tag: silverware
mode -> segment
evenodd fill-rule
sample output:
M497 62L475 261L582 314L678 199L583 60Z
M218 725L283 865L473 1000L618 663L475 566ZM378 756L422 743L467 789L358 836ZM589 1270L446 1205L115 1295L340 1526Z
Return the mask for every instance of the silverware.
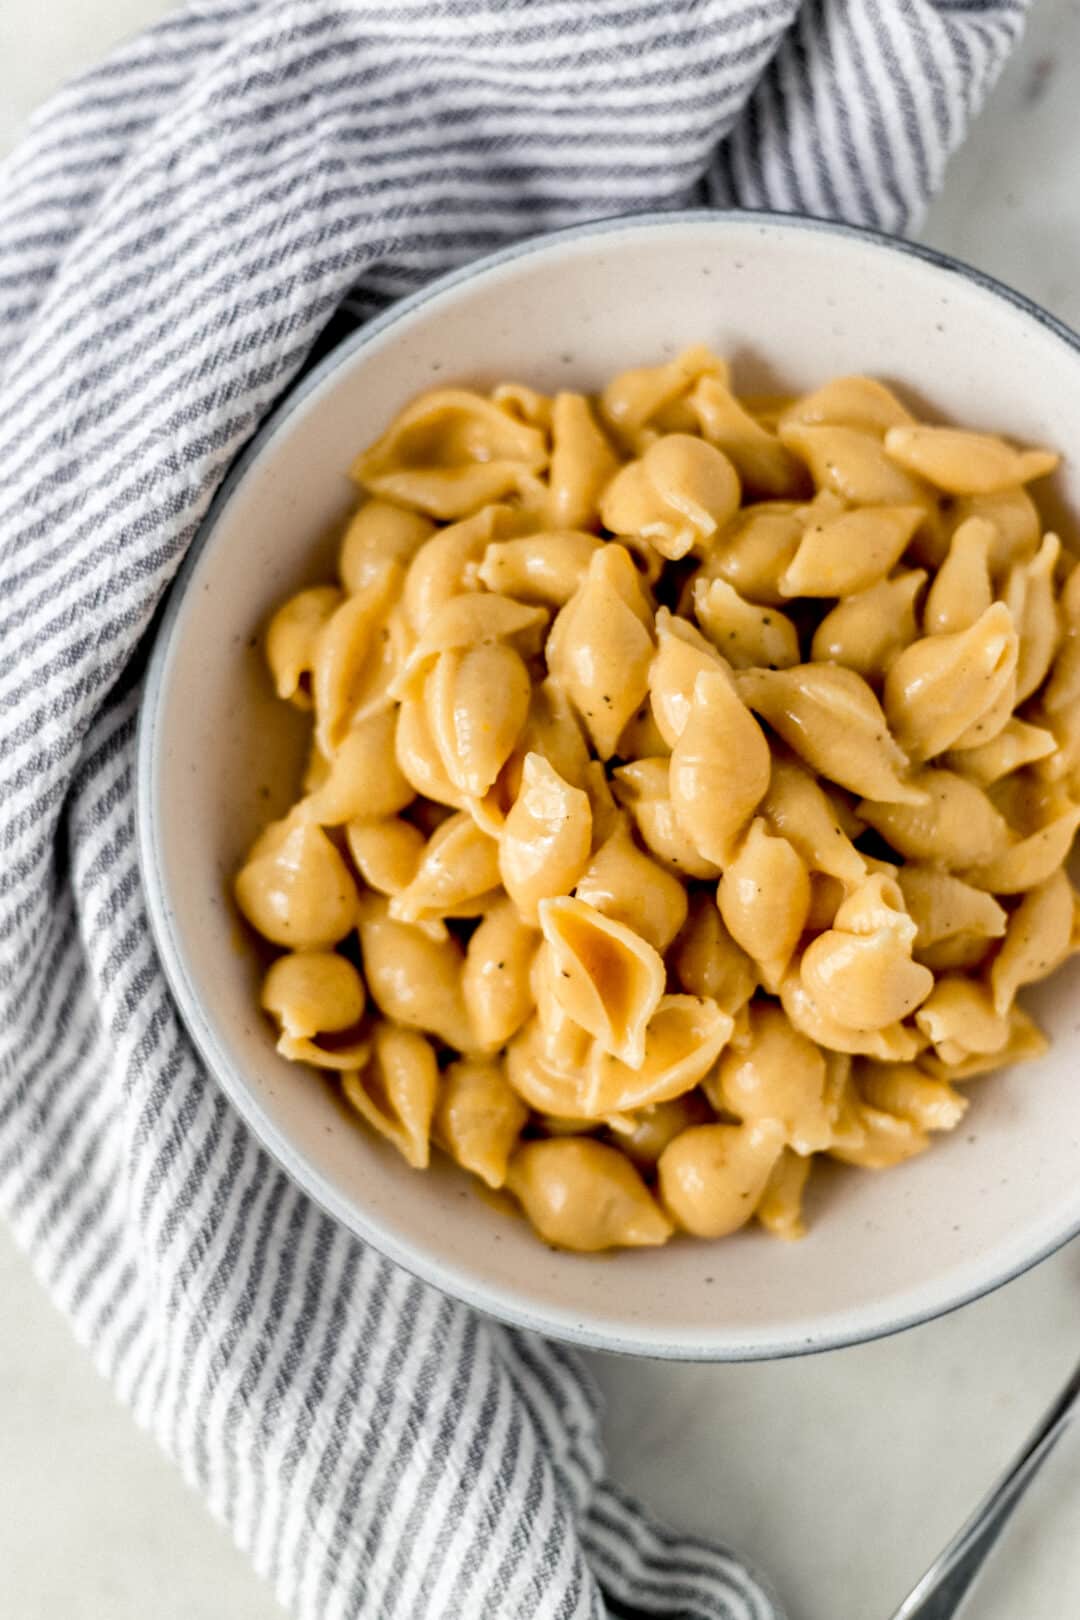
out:
M894 1614L891 1620L949 1620L955 1616L1017 1504L1076 1413L1080 1398L1080 1369L1079 1365L1015 1460L930 1567Z

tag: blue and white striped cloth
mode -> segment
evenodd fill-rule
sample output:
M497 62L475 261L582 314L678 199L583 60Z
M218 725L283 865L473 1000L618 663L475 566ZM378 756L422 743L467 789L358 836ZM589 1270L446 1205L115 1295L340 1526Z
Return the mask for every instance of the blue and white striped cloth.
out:
M1025 0L215 0L195 0L62 92L38 117L0 174L0 1205L98 1366L298 1616L381 1620L582 1620L605 1613L772 1620L780 1611L734 1556L661 1529L604 1478L596 1393L574 1353L495 1326L402 1273L319 1214L256 1145L198 1060L173 1007L150 938L134 848L132 760L143 638L229 462L322 341L445 267L519 235L606 214L698 202L804 210L903 231L934 187L1021 28Z

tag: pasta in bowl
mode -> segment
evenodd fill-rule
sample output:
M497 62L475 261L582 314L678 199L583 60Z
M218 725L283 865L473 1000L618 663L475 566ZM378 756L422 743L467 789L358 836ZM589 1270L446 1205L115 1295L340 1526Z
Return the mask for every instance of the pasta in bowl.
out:
M431 389L408 404L351 466L360 497L340 539L336 578L290 596L272 616L263 641L274 691L312 718L302 797L258 836L235 881L240 911L278 955L260 992L282 1056L323 1070L358 1116L421 1170L437 1148L490 1189L506 1189L546 1243L580 1252L727 1236L754 1221L784 1240L803 1236L806 1182L822 1156L875 1171L908 1161L966 1117L972 1077L1043 1053L1047 1040L1016 997L1080 949L1080 901L1064 870L1080 811L1080 564L1046 528L1030 490L1059 460L995 434L924 422L880 379L848 374L785 400L740 397L726 361L703 345L616 374L596 396L522 383Z
M1019 451L1070 445L1080 428L1080 364L1067 337L999 292L890 243L802 222L692 216L612 223L513 250L407 301L331 355L275 416L226 483L174 593L153 656L140 720L138 830L151 924L186 1024L227 1095L297 1183L354 1232L429 1280L497 1314L560 1336L647 1354L737 1357L779 1354L863 1338L947 1308L1013 1274L1080 1227L1075 958L1031 984L1028 927L1066 949L1071 786L1050 758L1070 746L1071 547L1080 493L1075 467L1012 462L1005 489L950 490L939 443L886 437L895 429L949 426ZM854 422L814 420L812 400L829 381L841 416L855 410L843 377L881 378ZM973 732L976 676L993 690L999 725ZM1056 668L1039 676L1050 601ZM724 792L723 748L738 760L738 793ZM660 371L671 401L649 408L647 386ZM269 933L264 945L236 911L237 898Z

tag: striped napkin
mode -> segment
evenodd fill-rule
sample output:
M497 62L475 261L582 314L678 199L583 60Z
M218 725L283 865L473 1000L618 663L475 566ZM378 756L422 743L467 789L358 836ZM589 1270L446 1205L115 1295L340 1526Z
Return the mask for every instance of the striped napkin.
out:
M484 1320L393 1267L314 1208L255 1143L198 1060L170 999L151 941L134 849L132 759L142 659L155 612L231 460L320 344L434 273L516 236L616 212L697 203L804 210L903 231L934 187L1022 26L1023 0L274 0L195 0L66 89L40 113L0 176L0 1207L94 1361L298 1616L378 1620L573 1620L619 1614L774 1620L779 1608L733 1554L662 1529L605 1478L596 1391L576 1354Z

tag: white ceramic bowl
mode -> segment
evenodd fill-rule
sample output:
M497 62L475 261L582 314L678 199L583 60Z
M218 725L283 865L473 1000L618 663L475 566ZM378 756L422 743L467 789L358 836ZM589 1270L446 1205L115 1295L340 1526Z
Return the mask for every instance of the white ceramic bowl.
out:
M703 340L734 360L739 385L754 391L804 389L836 374L865 370L897 383L943 415L1070 451L1057 496L1080 511L1080 351L1075 336L1007 290L934 254L851 230L780 217L694 214L609 221L519 245L450 276L393 309L333 352L275 414L228 477L173 593L146 684L139 749L139 838L151 916L166 971L191 1034L230 1098L271 1153L316 1200L361 1237L437 1286L507 1320L601 1348L659 1356L735 1360L788 1354L872 1338L947 1310L1016 1275L1080 1229L1080 968L1065 969L1032 1000L1056 1042L1044 1061L973 1083L969 1120L920 1159L882 1174L834 1169L817 1176L811 1199L811 1236L789 1247L753 1229L718 1243L677 1242L666 1248L589 1259L548 1251L522 1223L496 1214L461 1173L444 1164L420 1175L341 1111L329 1088L275 1056L270 1030L256 1008L256 969L227 898L227 884L254 832L295 796L300 732L271 696L253 638L285 594L330 572L324 536L353 498L344 469L404 402L433 383L519 378L543 388L595 388L616 371Z

